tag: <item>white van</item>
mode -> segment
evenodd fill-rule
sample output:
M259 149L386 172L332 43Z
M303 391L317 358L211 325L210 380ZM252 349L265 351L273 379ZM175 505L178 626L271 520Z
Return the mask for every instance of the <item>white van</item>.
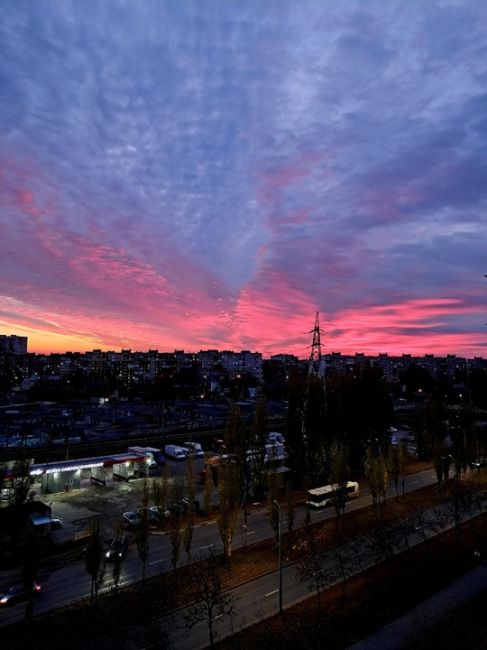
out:
M187 455L191 455L195 457L202 457L204 456L204 452L200 443L189 441L188 442L184 442L184 447L187 451Z

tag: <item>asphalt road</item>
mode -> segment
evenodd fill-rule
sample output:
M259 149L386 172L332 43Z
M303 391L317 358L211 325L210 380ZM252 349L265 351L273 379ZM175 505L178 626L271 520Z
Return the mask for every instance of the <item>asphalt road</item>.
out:
M51 570L41 569L37 580L43 584L43 591L40 597L35 601L34 614L40 614L90 596L91 581L86 572L83 561L75 561ZM242 519L237 526L233 547L236 548L272 537L274 534L270 525L267 509L263 507L249 515L247 532L243 532ZM162 572L171 570L171 546L169 536L164 534L153 534L150 539L150 551L146 571L146 577L154 576ZM210 545L217 554L223 549L216 521L205 525L195 528L192 546L192 555L196 556L207 553ZM123 560L120 585L123 586L140 581L142 573L142 564L138 556L136 548L132 544ZM436 477L432 469L406 477L406 491L409 492L436 483ZM25 614L25 604L19 604L0 610L0 627L23 619ZM277 602L276 587L276 578L262 578L264 594L261 607L276 606ZM363 489L359 498L347 504L347 512L362 508L371 504L372 500L368 489ZM312 512L312 522L320 521L334 517L333 509ZM304 523L305 507L296 508L296 517L295 528ZM103 586L101 592L109 590L112 580L110 564L108 565ZM287 597L291 598L294 589L293 580L289 578L289 584L286 588ZM4 579L0 585L0 591L10 586ZM180 565L187 563L184 551L180 558ZM253 581L251 588L253 593L260 581ZM395 494L392 485L388 489L388 497ZM243 616L252 619L250 611ZM257 601L253 601L250 607L255 607ZM13 578L9 577L10 584Z
M276 571L228 591L233 596L236 614L232 617L220 617L215 620L214 633L216 639L221 639L278 613L279 609L279 572ZM326 577L326 586L323 590L384 560L384 555L377 540L372 533L350 541L339 549L341 560L333 548L327 553L322 564L322 572ZM199 622L189 629L184 617L187 607L161 619L161 628L165 631L168 641L167 647L179 650L196 650L207 648L209 644L208 625L206 621ZM421 529L415 525L408 529L407 538L396 523L390 526L390 552L396 555L439 533L436 507L426 512L425 527ZM382 648L399 648L398 637L404 640L411 631L407 624L412 620L421 620L417 613L423 608L417 608L408 616L373 636L369 642L365 641L357 645L357 650L378 650ZM314 587L309 580L299 580L297 565L283 567L282 576L283 609L309 597ZM483 568L472 573L461 587L455 587L453 591L465 599L487 588L487 570ZM439 594L431 599L427 609L433 622L446 607L451 607L454 600L450 591L445 589L445 594ZM443 531L454 526L450 512L449 523L444 526ZM470 515L463 514L461 521L469 520ZM463 594L468 586L468 595ZM470 584L475 578L475 585Z

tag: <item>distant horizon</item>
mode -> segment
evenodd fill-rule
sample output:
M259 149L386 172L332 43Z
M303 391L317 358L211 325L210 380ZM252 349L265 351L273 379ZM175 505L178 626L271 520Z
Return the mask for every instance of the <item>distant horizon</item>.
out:
M138 353L147 354L151 351L156 351L157 353L168 354L179 352L187 354L196 354L213 350L220 352L232 352L237 354L241 352L248 352L261 354L264 360L276 355L291 355L296 357L300 361L307 361L310 356L302 356L289 352L280 351L266 355L258 349L242 348L215 347L201 348L197 350L189 350L185 348L161 349L157 347L145 350L141 349L123 348L118 349L97 347L84 350L77 350L73 349L50 351L43 351L33 350L28 347L27 354L37 354L41 355L58 354L84 354L96 351L119 354L126 350L136 354ZM357 356L362 355L376 357L383 355L391 357L400 357L404 356L419 357L431 356L438 357L444 357L451 356L459 358L472 359L482 359L487 358L482 355L475 354L472 356L468 356L452 352L439 353L425 352L418 353L404 352L388 353L390 352L378 352L374 353L361 351L347 352L336 350L325 350L322 350L322 356L334 354L339 354L343 356ZM7 336L24 336L18 334L6 333Z

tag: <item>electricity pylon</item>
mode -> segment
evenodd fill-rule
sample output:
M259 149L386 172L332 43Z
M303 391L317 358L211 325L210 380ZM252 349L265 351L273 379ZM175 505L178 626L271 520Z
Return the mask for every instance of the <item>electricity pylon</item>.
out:
M317 311L316 313L314 329L309 332L313 334L313 338L311 346L311 350L309 360L308 374L313 374L320 377L324 377L325 373L325 362L322 356L321 347L321 334L324 332L320 329L319 320L319 312Z

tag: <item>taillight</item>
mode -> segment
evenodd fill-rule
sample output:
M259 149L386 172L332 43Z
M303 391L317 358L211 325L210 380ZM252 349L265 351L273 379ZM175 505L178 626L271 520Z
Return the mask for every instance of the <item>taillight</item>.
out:
M40 592L42 588L41 585L37 584L35 586L35 591Z

